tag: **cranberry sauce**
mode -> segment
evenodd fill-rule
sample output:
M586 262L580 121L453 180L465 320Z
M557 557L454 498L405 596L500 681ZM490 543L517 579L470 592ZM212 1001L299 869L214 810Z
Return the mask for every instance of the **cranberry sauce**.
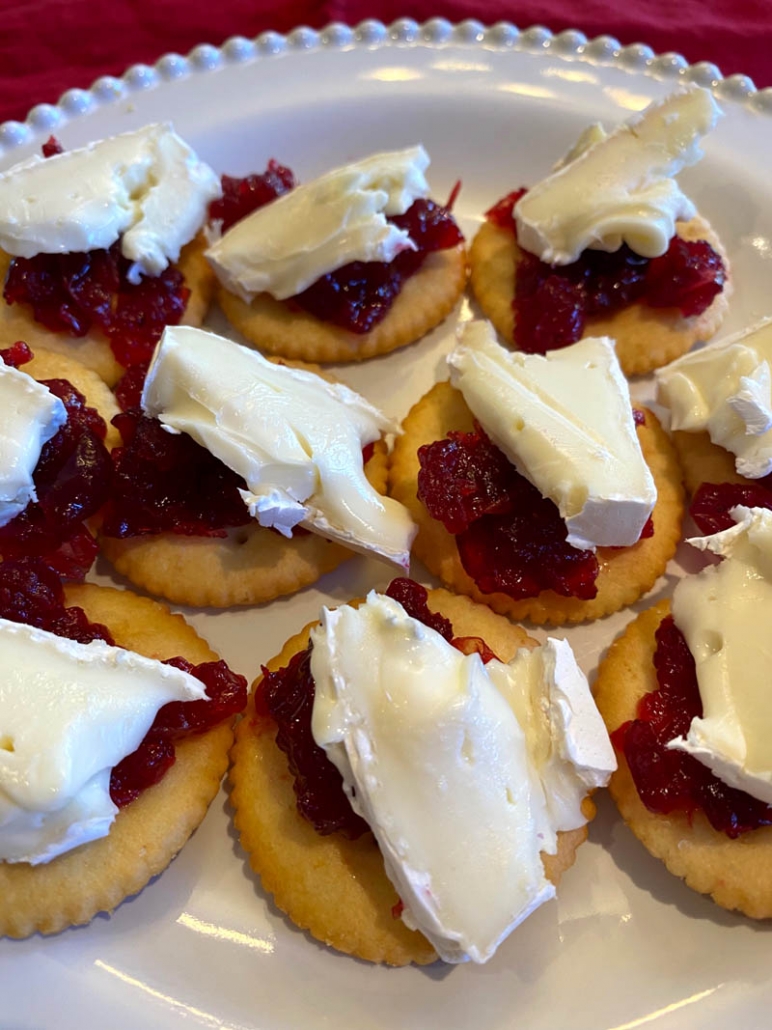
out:
M694 494L689 510L694 521L703 534L713 534L733 527L736 523L729 513L732 508L738 505L762 508L772 510L772 474L758 480L750 481L746 484L724 483L719 484L703 483Z
M175 761L175 742L187 735L204 733L243 710L247 697L247 681L243 676L233 673L223 660L195 665L177 656L164 662L189 673L203 683L209 701L172 702L160 708L149 731L137 750L123 759L112 771L110 783L111 799L120 808L125 807L143 791L161 780L164 774Z
M113 802L123 808L144 789L159 781L174 761L174 741L186 734L203 732L241 711L246 703L247 684L244 677L232 673L224 661L204 663L194 666L182 658L173 658L165 662L190 673L203 682L209 701L173 702L160 709L152 726L138 749L119 763L112 772L110 788ZM25 559L0 562L0 617L28 624L84 644L100 640L112 645L114 641L108 628L90 621L80 607L65 607L61 581L53 570L38 559Z
M148 417L136 408L116 416L113 420L123 439L123 446L112 451L114 468L113 487L105 512L102 528L106 535L119 538L147 534L168 533L225 537L227 528L249 524L252 520L238 490L247 488L244 480L186 434L171 434L164 431L159 421Z
M276 744L286 754L290 771L293 776L298 810L322 836L337 831L354 840L368 830L367 823L354 813L343 791L341 775L314 740L311 729L315 687L311 671L311 645L306 649L294 655L287 666L272 673L263 666L263 678L255 694L255 704L259 714L270 716L277 725ZM464 653L478 652L485 663L495 656L482 639L474 637L454 638L451 621L428 609L426 589L412 580L401 578L392 581L385 594L399 602L410 616L429 626Z
M518 260L513 308L515 319L515 344L525 352L540 353L566 346L582 338L587 318L609 314L637 301L656 308L677 308L685 318L703 313L724 286L726 274L722 259L705 240L687 242L674 236L666 253L655 259L642 258L625 245L613 253L586 249L576 262L563 266L549 266L525 251ZM527 190L521 189L506 196L486 213L488 220L517 236L513 208Z
M666 617L657 629L654 661L659 687L640 699L636 719L623 724L611 735L614 746L624 754L641 800L650 811L661 814L682 813L690 817L697 811L703 811L712 826L732 839L747 831L772 824L772 808L743 792L722 783L708 768L687 753L667 749L667 743L675 737L687 735L693 717L702 717L702 704L698 688L694 661L683 636L671 617Z
M293 298L293 302L316 317L354 333L364 334L376 327L386 316L406 280L418 271L429 253L453 247L462 242L463 237L449 211L430 200L418 199L404 216L389 218L390 222L407 231L418 250L404 250L389 263L355 261L323 276L303 292Z
M105 423L96 411L86 405L84 396L65 379L40 381L61 399L67 411L67 421L43 448L33 475L38 500L28 504L25 510L0 529L0 557L4 560L37 556L64 578L82 579L97 556L97 544L83 523L101 508L108 496L113 466L103 442L106 432ZM19 343L0 353L6 362L16 367L31 359L32 354L25 344Z
M209 205L209 220L221 222L221 230L223 234L236 223L259 208L294 188L296 184L292 171L271 158L263 174L254 174L241 178L222 175L221 182L223 196Z
M451 432L446 439L421 447L419 453L418 496L433 518L437 519L454 535L463 567L484 593L499 591L515 599L531 597L546 589L585 600L595 597L598 562L593 552L574 548L566 543L567 528L553 502L543 497L535 487L519 473L506 457L488 438L477 424L473 433Z

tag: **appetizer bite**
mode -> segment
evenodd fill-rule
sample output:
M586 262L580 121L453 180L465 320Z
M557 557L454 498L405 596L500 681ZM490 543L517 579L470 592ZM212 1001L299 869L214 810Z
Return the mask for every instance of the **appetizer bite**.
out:
M507 935L538 906L554 896L559 878L572 863L595 810L588 794L606 782L614 764L613 753L585 679L565 641L549 640L540 647L521 629L470 600L399 579L381 596L372 591L365 601L321 612L321 621L288 640L282 652L264 668L246 716L238 726L231 775L235 821L252 866L279 907L300 927L334 948L370 961L392 964L487 961Z
M101 378L74 359L39 349L34 356L27 345L20 341L0 351L0 560L37 556L66 579L82 579L91 566L99 549L89 522L107 500L113 471L108 451L117 442L118 434L109 422L118 410L112 394Z
M548 177L530 189L513 191L490 209L470 248L471 284L479 303L505 340L530 353L542 353L574 343L585 335L614 337L622 370L628 375L646 373L688 351L696 341L710 339L724 318L731 289L726 256L714 231L679 188L674 176L700 159L699 139L712 129L721 114L709 91L694 87L653 103L607 135L599 124L590 127Z
M672 447L651 411L633 412L628 385L621 372L611 340L589 338L545 356L508 351L497 344L489 323L475 322L465 325L459 345L449 358L451 383L439 383L412 408L394 445L389 476L391 494L408 508L419 527L413 551L445 584L517 620L529 618L537 623L576 622L598 618L633 603L655 583L676 550L684 504L680 468Z
M35 156L0 174L0 273L5 286L0 307L0 331L6 339L24 338L34 349L41 346L76 358L99 374L112 387L127 367L147 362L166 324L202 324L215 284L203 256L205 243L200 233L206 219L208 204L222 193L218 177L167 124L155 124L65 152L53 138L43 147L44 157Z
M275 198L234 223L205 253L221 284L217 299L230 322L250 342L267 353L310 362L358 361L389 352L416 341L450 314L465 286L467 269L463 237L450 212L455 191L446 208L431 200L425 174L430 159L421 145L404 150L378 154L332 171L307 184L283 190L288 178L274 168Z
M156 602L121 591L89 585L62 586L56 574L38 559L0 563L0 644L4 673L0 689L0 934L18 937L54 932L89 921L96 913L111 910L163 871L202 820L226 768L233 716L245 706L246 681L229 670L184 620Z
M657 400L668 408L674 444L682 464L687 488L692 495L690 512L702 532L714 533L734 525L729 510L737 505L772 508L772 403L770 362L772 358L772 318L765 318L751 327L681 358L657 372Z
M358 394L307 369L289 367L266 360L257 352L202 330L178 327L165 330L144 384L142 405L114 419L125 443L114 451L113 491L101 522L100 543L104 555L135 584L177 603L222 607L265 602L305 587L358 551L374 555L407 570L414 527L406 508L385 496L387 467L382 435L398 428Z
M772 917L772 706L769 701L769 620L772 609L772 512L740 506L732 510L732 528L687 542L720 556L722 561L678 582L671 605L665 601L640 615L612 647L600 666L595 694L619 758L619 768L608 786L625 820L647 849L696 891L710 894L718 904L756 918Z

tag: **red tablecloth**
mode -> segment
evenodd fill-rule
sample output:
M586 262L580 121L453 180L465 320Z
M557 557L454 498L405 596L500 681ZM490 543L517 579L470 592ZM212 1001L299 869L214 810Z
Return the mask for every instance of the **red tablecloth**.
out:
M317 3L294 0L273 6L261 0L127 0L105 5L91 0L3 0L0 40L0 121L10 118L23 119L30 107L39 102L54 102L67 87L87 87L101 74L121 74L132 62L152 63L169 50L184 53L200 42L220 43L232 35L254 36L267 29L285 32L302 23L318 29L333 20L354 24L369 16L388 22L405 15L421 21L438 14L453 21L473 17L487 23L508 19L522 28L541 23L554 31L574 26L591 37L603 33L614 35L623 43L646 42L657 51L678 50L691 62L706 60L716 63L725 75L741 72L751 76L759 87L772 85L772 3L768 0L641 0L623 5L616 0L545 0L519 3L500 0L423 0L406 5L403 0L357 0Z

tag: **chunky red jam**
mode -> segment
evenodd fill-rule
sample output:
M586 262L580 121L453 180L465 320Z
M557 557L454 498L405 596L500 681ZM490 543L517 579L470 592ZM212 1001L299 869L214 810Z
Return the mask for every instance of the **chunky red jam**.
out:
M694 662L684 638L671 617L666 617L656 632L657 647L654 660L659 687L640 699L636 719L623 724L611 735L614 746L624 753L641 800L650 811L662 814L681 812L690 817L697 811L703 811L713 828L733 839L748 831L772 824L772 808L743 792L726 785L712 774L708 768L687 753L667 749L667 743L676 737L687 735L692 719L703 715Z
M354 262L322 277L306 290L293 298L293 302L318 318L358 334L367 333L383 320L407 279L416 273L430 253L456 246L464 239L448 209L430 200L418 199L404 215L387 219L393 224L407 231L418 250L404 250L390 262Z
M123 446L112 451L114 470L112 492L106 508L102 528L106 535L119 538L166 532L185 535L225 537L227 528L249 524L252 520L238 490L247 488L244 480L186 434L171 434L164 431L159 421L146 416L137 408L114 417L113 422L122 434Z
M625 245L613 253L587 249L575 263L563 266L549 266L525 251L518 260L513 308L515 319L515 341L520 349L534 354L570 345L581 338L588 318L612 313L638 301L653 307L677 307L685 318L701 314L723 288L726 274L722 260L707 241L685 241L675 236L666 254L654 259L642 258ZM513 208L527 190L521 189L506 196L485 214L489 221L517 235Z
M190 293L179 270L171 265L158 276L142 278L138 284L129 283L128 274L131 263L120 253L120 245L117 241L107 250L62 254L39 254L32 258L15 258L11 263L3 295L8 304L20 303L30 305L35 320L49 330L81 338L94 329L100 329L107 338L117 362L125 367L148 360L165 326L179 324Z
M113 466L103 442L106 432L105 423L96 411L86 405L84 396L65 379L41 380L50 391L61 399L67 411L67 421L43 448L33 475L38 500L28 504L25 510L0 529L0 557L5 560L28 557L40 557L63 578L82 579L96 558L97 544L83 523L101 508L108 496ZM16 367L31 359L32 354L26 344L18 343L0 353L5 362Z
M254 174L241 178L222 175L221 182L223 196L209 205L209 217L210 221L220 221L222 233L254 211L292 189L296 184L292 171L272 159L268 163L266 170L263 174Z
M270 715L277 725L276 744L287 756L289 769L293 777L298 810L323 836L337 831L354 840L368 830L367 823L353 811L343 791L341 775L314 740L311 729L315 687L311 671L311 645L307 649L294 655L288 666L273 672L263 668L263 678L254 697L259 714ZM426 589L410 579L401 578L393 580L385 593L399 602L410 616L428 625L465 654L478 652L484 662L496 657L482 639L470 637L455 638L450 620L428 610Z
M136 798L141 791L158 782L175 760L174 742L185 734L202 733L241 711L245 705L247 685L244 677L232 673L224 661L210 662L194 666L180 657L169 659L166 663L186 671L203 682L209 701L175 702L163 706L139 748L113 768L110 785L111 796L117 807L123 807ZM0 617L28 624L84 644L98 640L115 644L110 631L103 625L90 622L82 608L65 606L61 581L54 571L39 559L0 562Z
M450 432L446 439L421 447L419 453L418 496L432 516L440 521L455 536L461 563L483 593L499 591L515 599L531 597L546 589L585 600L596 596L597 559L592 551L575 549L566 543L567 528L553 502L542 497L538 490L521 475L477 424L473 433Z
M736 523L729 513L732 508L738 505L761 508L772 509L772 475L746 484L724 483L718 484L702 483L694 494L689 510L697 526L704 535L712 534L731 528Z

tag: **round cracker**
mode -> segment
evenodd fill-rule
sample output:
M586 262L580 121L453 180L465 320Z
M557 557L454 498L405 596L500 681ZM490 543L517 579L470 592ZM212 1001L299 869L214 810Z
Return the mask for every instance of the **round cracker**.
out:
M119 432L111 423L112 418L120 412L113 393L101 377L73 357L46 350L41 347L36 350L31 361L21 366L21 371L26 372L37 380L61 378L67 380L84 395L87 405L96 409L106 423L107 431L104 443L108 450L120 444L121 440Z
M670 872L682 878L693 890L711 895L719 906L729 909L736 909L753 918L772 918L772 827L765 827L743 834L734 841L712 827L702 812L664 815L650 812L641 802L623 753L617 752L619 767L610 780L609 789L626 823L651 854L663 861ZM610 732L636 717L639 698L658 687L653 659L656 647L655 632L660 623L669 613L669 601L664 601L640 615L614 643L600 666L595 690L596 702Z
M298 926L337 950L370 961L393 965L424 964L437 960L435 951L422 934L408 929L391 911L400 901L384 870L381 854L371 832L353 841L337 833L322 837L297 811L295 793L285 754L275 745L276 724L270 718L256 713L252 698L246 716L237 728L230 775L235 824L253 870L260 875L264 889L273 895L275 903ZM451 619L456 635L481 636L502 660L508 661L519 647L537 645L524 631L482 606L443 590L429 591L429 607ZM573 864L578 846L587 838L585 826L558 835L558 850L554 856L542 855L546 874L556 886L563 872ZM279 655L266 664L271 671L284 667L295 653L307 647L311 624L288 641ZM583 802L583 812L589 821L596 812L590 797Z
M260 294L249 304L223 288L218 289L218 300L228 320L246 339L264 352L309 362L354 362L385 354L414 342L441 323L452 310L463 291L467 275L466 251L462 243L455 247L429 254L418 271L406 281L384 319L368 333L356 334L319 319L288 301L278 301L266 293Z
M390 494L407 507L420 528L412 552L449 587L517 621L528 619L538 624L574 623L599 618L632 604L654 585L674 553L680 537L683 512L683 490L679 463L667 436L653 414L647 410L645 426L638 429L643 455L653 475L658 495L653 515L655 534L628 548L598 548L597 555L600 569L597 579L597 596L592 600L564 597L548 589L535 597L516 600L502 593L483 593L462 567L454 537L440 521L433 519L417 496L419 464L417 452L420 446L443 439L451 429L468 432L473 429L473 417L460 393L447 382L435 385L410 411L403 424L403 433L395 442L390 471Z
M686 353L696 342L707 340L715 334L725 316L732 291L728 260L720 241L708 222L696 215L691 221L677 223L677 234L686 240L707 240L723 260L726 271L724 289L700 316L683 317L677 308L654 308L639 302L606 316L588 317L584 336L611 336L616 340L618 357L623 371L627 376L647 373ZM470 247L470 279L473 291L484 312L502 336L509 342L514 341L515 321L513 307L517 265L522 253L512 232L486 220L482 224Z
M225 772L232 736L231 723L223 723L205 734L187 737L176 745L177 760L160 783L143 792L140 797L118 813L107 837L83 845L42 865L0 863L0 934L21 938L38 931L50 935L70 926L89 922L100 911L110 912L128 896L139 892L151 878L164 870L202 820ZM153 658L162 659L182 655L194 664L214 660L218 657L179 615L173 615L165 606L130 593L88 584L66 586L66 603L83 607L91 620L108 625L117 643Z
M74 337L64 333L53 332L35 321L28 305L17 303L10 305L0 295L0 338L11 341L22 339L36 352L40 348L71 357L95 372L110 388L115 385L125 370L116 360L107 340L99 330L95 329L82 337ZM182 273L191 292L182 321L183 325L200 326L208 310L214 291L215 279L203 255L207 245L202 233L183 248L176 266ZM0 249L0 281L5 282L12 258Z
M675 431L672 435L673 443L682 466L686 487L689 494L694 494L702 483L730 483L750 486L755 485L755 481L742 476L736 471L735 456L724 448L712 442L707 432L697 432Z
M114 566L119 573L144 590L178 604L224 608L265 603L309 586L353 556L352 550L315 534L297 535L287 538L252 521L247 525L230 529L225 538L185 536L168 533L119 539L99 534L100 551ZM383 495L386 491L388 466L385 445L380 441L365 468L370 484Z

